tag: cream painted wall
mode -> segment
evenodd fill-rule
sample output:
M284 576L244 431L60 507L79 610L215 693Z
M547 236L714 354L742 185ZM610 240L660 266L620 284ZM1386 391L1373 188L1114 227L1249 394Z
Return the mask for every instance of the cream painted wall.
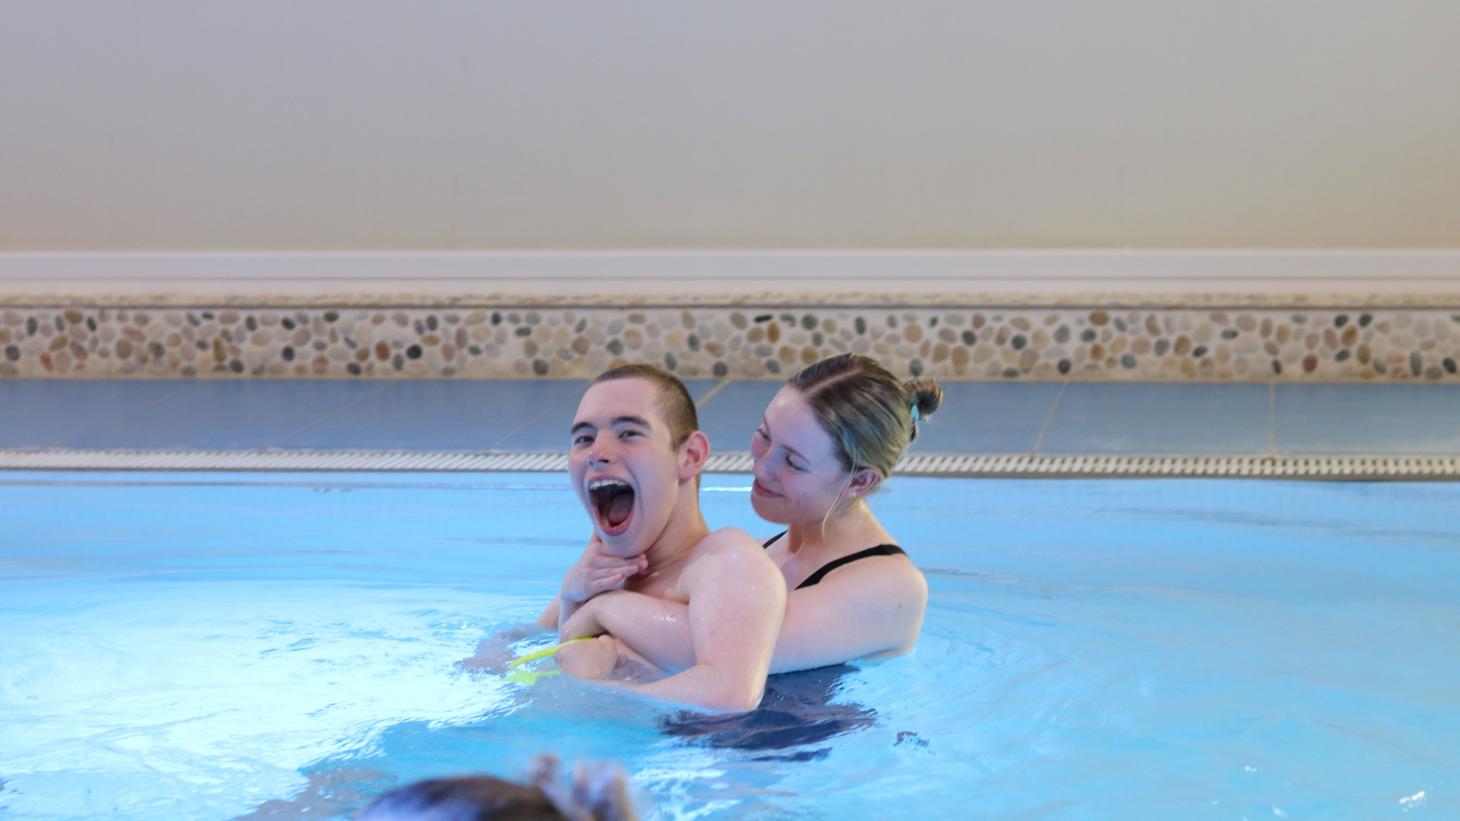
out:
M0 28L0 251L730 250L1460 248L1460 4L1450 0L948 0L518 2L255 0L245 2L10 0Z

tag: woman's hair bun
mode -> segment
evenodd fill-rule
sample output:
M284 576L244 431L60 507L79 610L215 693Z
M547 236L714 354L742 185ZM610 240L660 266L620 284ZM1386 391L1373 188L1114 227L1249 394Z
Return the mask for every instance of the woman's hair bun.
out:
M939 383L930 379L913 379L904 384L913 405L917 407L920 419L930 416L940 408L943 400L943 391Z
M906 382L904 386L911 403L910 409L915 407L917 411L917 421L910 432L909 441L915 440L918 432L918 424L932 415L940 408L943 400L943 391L939 383L930 379L914 379Z

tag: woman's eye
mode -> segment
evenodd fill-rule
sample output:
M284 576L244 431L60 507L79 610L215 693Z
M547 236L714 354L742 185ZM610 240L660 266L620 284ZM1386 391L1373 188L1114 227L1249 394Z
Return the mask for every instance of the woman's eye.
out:
M806 469L799 465L793 460L791 456L787 455L785 458L786 464L793 470L799 472L804 472Z
M769 441L769 437L764 429L758 428L755 432L758 437L764 441Z

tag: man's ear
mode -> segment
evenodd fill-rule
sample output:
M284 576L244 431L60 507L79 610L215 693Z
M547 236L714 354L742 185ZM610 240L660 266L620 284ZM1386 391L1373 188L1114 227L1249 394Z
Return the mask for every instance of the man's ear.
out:
M710 453L710 444L707 436L701 431L697 431L691 433L679 447L678 456L679 466L678 477L681 482L690 480L699 475L704 468Z
M870 492L881 481L881 475L873 468L861 468L852 474L845 492L848 501L861 497Z

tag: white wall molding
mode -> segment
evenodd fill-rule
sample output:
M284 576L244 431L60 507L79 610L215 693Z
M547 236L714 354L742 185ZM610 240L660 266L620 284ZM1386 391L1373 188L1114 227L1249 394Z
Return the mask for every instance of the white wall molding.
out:
M906 297L926 294L1027 297L1048 302L1075 295L1151 295L1219 297L1395 296L1460 295L1460 250L1082 251L984 251L550 252L0 253L0 293L8 297L56 295L167 295L172 298L411 295L453 297L508 294L531 296L646 295L685 296L793 293L811 297L849 293Z

